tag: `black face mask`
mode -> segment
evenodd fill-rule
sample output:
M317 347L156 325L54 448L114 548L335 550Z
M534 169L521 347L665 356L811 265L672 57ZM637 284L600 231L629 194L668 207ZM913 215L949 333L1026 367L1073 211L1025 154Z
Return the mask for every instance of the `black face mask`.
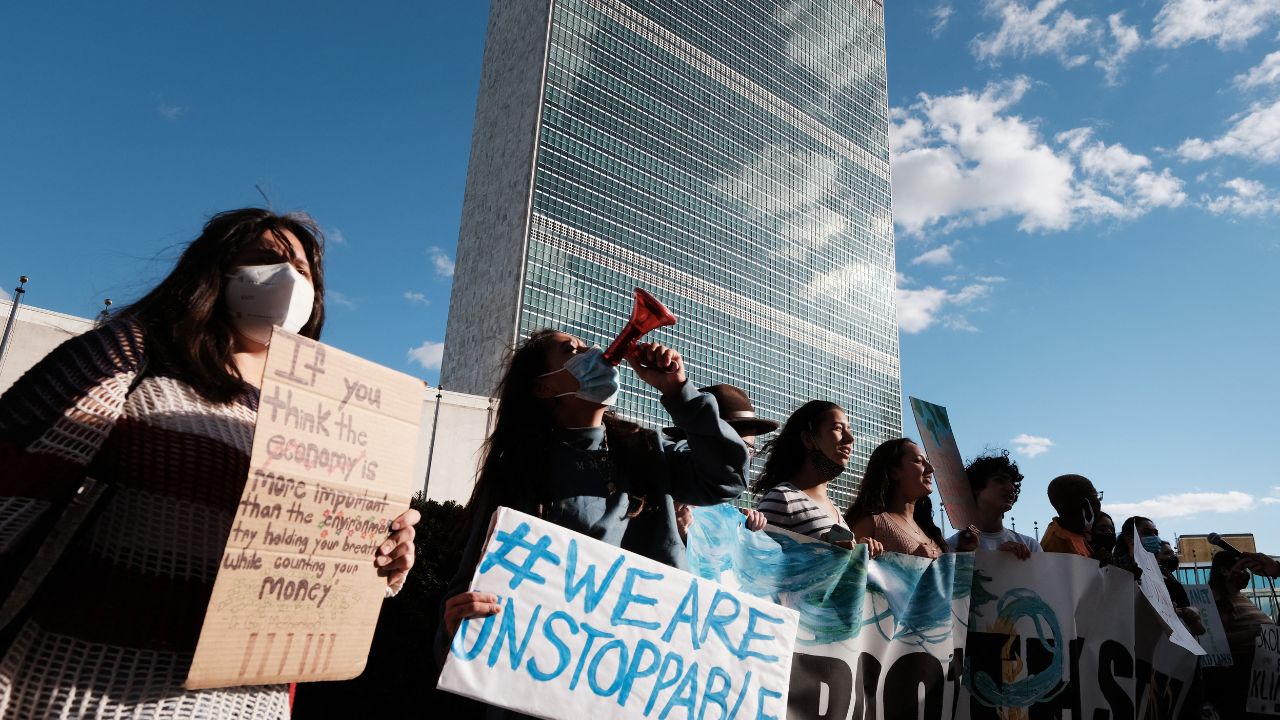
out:
M1091 534L1091 542L1095 549L1110 551L1114 550L1117 541L1115 535L1106 533Z
M824 480L829 481L837 477L845 471L845 466L829 458L820 450L816 448L810 448L808 451L808 456L815 469Z
M1163 573L1172 575L1176 572L1180 565L1180 561L1177 555L1174 554L1170 556L1158 558L1158 564Z

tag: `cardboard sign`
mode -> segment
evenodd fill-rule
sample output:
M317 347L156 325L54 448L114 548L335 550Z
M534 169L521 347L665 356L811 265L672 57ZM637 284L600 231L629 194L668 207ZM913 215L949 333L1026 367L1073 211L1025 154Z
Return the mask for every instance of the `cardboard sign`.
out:
M1154 555L1145 549L1139 538L1134 537L1133 553L1136 563L1143 572L1139 581L1140 589L1167 628L1170 641L1196 655L1203 655L1206 651L1186 627L1178 616L1174 605L1170 597L1157 561Z
M453 640L439 682L439 688L542 718L698 717L781 718L785 712L798 614L770 602L730 590L671 567L504 507L493 516L486 546L469 589L499 596L500 614L463 621Z
M1246 699L1246 708L1248 712L1272 715L1280 715L1280 626L1272 624L1263 624L1258 637L1255 641L1255 649L1252 667L1250 672L1248 693Z
M965 473L965 469L945 407L933 404L911 397L910 403L927 457L935 470L934 474L949 522L954 528L962 529L979 522L976 505Z
M1206 654L1200 658L1201 666L1214 666L1221 667L1234 665L1222 620L1209 585L1184 585L1191 605L1197 609L1206 633L1196 638Z
M388 537L390 522L408 508L410 496L420 481L412 473L423 397L423 382L276 327L267 358L248 476L222 559L186 685L192 689L302 681L349 679L363 670L387 583L373 563L378 546Z
M974 554L947 554L935 561L891 552L869 562L864 544L850 551L772 527L753 533L744 528L741 514L729 506L696 508L689 532L689 561L695 573L724 585L776 601L799 611L799 631L791 671L787 718L859 718L866 720L923 716L932 720L950 717L967 660L964 651Z

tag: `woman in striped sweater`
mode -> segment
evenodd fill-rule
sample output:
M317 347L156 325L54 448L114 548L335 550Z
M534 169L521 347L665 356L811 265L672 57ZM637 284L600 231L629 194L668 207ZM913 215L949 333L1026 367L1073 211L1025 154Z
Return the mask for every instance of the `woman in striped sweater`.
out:
M23 543L37 542L41 518L66 503L86 475L108 484L113 490L63 555L31 604L33 611L0 661L0 717L287 718L286 685L187 691L183 686L246 477L271 326L278 325L316 339L324 322L322 236L310 218L246 208L214 215L161 284L111 321L56 348L0 398L0 555ZM371 559L396 587L412 565L414 510L394 520L395 531Z
M767 457L764 467L751 490L761 496L756 508L771 525L811 537L851 547L852 537L840 511L827 495L828 483L844 472L851 456L854 441L846 415L840 406L827 401L811 400L792 413L777 436L766 444L762 451Z

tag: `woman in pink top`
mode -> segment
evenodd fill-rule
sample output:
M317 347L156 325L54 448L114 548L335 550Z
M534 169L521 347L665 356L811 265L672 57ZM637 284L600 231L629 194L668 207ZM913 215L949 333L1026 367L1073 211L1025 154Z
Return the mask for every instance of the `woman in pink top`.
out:
M873 557L883 552L895 552L935 559L949 550L940 530L932 520L931 503L923 502L933 491L932 478L934 469L919 446L907 437L884 442L870 455L858 497L845 515L857 542L867 544ZM961 553L977 549L978 537L975 529L969 528L961 533L956 549Z

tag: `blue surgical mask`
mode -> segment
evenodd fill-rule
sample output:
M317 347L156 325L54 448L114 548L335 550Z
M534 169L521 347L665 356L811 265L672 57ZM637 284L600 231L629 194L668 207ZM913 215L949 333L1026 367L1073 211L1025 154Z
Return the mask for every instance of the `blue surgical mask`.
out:
M1158 554L1161 550L1162 543L1164 542L1160 536L1145 536L1141 538L1141 545L1151 554Z
M579 382L577 391L562 393L555 397L572 395L591 403L607 406L612 406L616 401L619 390L619 373L617 368L605 362L601 348L596 344L589 349L575 355L565 362L561 369L545 373L540 377L545 377L558 372L567 372Z

